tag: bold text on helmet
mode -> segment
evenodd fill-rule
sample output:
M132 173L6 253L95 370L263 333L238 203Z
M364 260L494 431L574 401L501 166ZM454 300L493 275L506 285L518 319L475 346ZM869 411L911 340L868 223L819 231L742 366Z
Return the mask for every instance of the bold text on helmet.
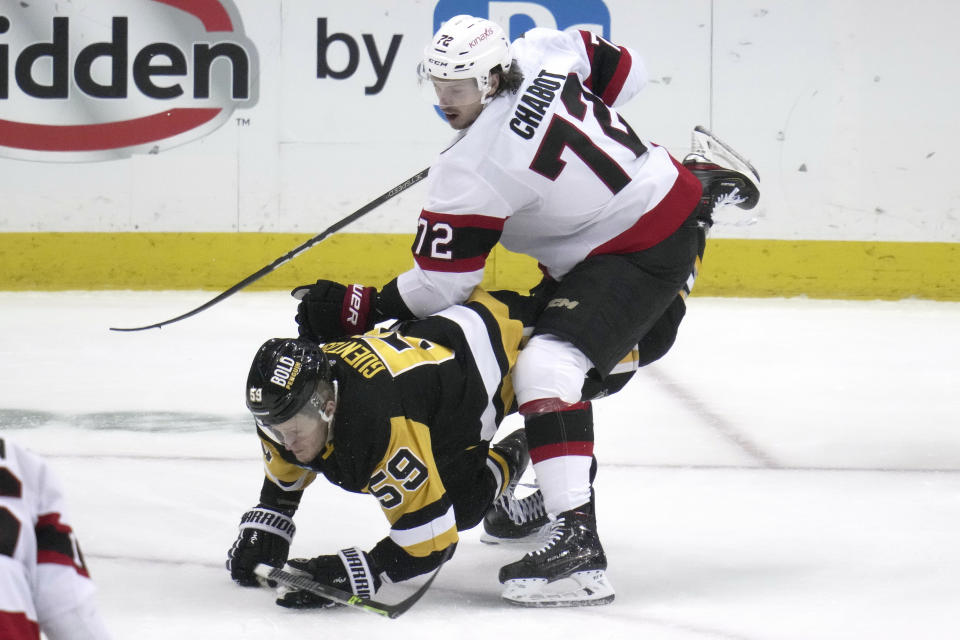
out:
M281 356L278 360L272 376L270 382L286 389L290 389L294 382L301 368L301 364L297 362L292 358L288 356Z

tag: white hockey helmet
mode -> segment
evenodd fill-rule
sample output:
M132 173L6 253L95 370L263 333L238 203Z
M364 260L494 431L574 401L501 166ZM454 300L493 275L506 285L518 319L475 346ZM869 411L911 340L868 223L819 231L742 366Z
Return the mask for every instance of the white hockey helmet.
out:
M424 57L418 68L421 81L475 79L481 95L486 96L490 87L490 71L499 65L505 73L511 68L512 60L508 38L503 29L492 21L467 15L457 15L442 24L430 43L424 50Z

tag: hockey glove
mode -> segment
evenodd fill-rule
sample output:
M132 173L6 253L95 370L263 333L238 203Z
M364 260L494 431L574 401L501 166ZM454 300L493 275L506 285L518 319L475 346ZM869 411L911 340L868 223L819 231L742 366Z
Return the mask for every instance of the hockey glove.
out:
M325 342L350 335L362 334L374 326L376 314L377 290L373 287L367 287L357 284L346 286L330 280L318 280L315 284L298 287L291 292L292 296L300 300L297 310L296 321L298 325L300 338L317 342Z
M342 550L336 555L324 555L311 559L290 559L283 570L296 575L301 575L321 583L335 587L343 591L366 598L372 597L383 583L375 571L374 566L368 554L358 548L354 547ZM328 608L340 605L327 599L308 592L279 587L277 604L289 608Z
M282 513L261 505L250 510L242 516L239 535L228 553L226 568L230 571L232 579L242 586L260 586L254 571L258 563L263 563L280 568L287 558L291 541L295 532L295 526L291 518Z

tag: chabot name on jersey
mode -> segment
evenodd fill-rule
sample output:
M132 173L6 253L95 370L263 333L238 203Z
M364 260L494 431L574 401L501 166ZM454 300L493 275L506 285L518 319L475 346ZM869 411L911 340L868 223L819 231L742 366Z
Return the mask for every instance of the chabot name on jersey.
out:
M556 92L562 85L561 81L565 79L564 75L549 72L541 69L538 75L524 91L514 115L509 124L510 129L524 139L531 139L556 96Z
M271 378L270 382L278 386L288 389L292 386L301 368L301 364L286 355L280 358Z

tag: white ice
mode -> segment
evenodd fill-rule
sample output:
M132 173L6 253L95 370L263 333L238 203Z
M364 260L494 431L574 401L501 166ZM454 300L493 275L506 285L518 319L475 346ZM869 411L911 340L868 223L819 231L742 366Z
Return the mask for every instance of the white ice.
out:
M278 608L267 590L236 587L222 566L240 515L257 501L262 474L257 443L241 397L249 360L264 339L293 333L293 303L284 293L241 293L203 313L160 330L132 333L108 332L109 326L136 326L170 318L209 299L210 292L81 292L73 293L0 293L0 433L46 456L65 483L74 522L108 623L118 639L425 638L647 638L665 640L955 639L960 629L960 303L878 302L693 298L674 351L639 374L621 394L595 403L599 525L617 595L611 606L568 609L520 609L500 601L497 568L519 556L521 549L482 545L478 529L465 534L458 551L421 602L394 621L351 609L299 612ZM370 548L388 527L373 498L344 493L320 479L306 493L291 554L308 557L355 545ZM410 585L395 585L380 593L383 599L404 597ZM520 425L511 418L500 434Z

